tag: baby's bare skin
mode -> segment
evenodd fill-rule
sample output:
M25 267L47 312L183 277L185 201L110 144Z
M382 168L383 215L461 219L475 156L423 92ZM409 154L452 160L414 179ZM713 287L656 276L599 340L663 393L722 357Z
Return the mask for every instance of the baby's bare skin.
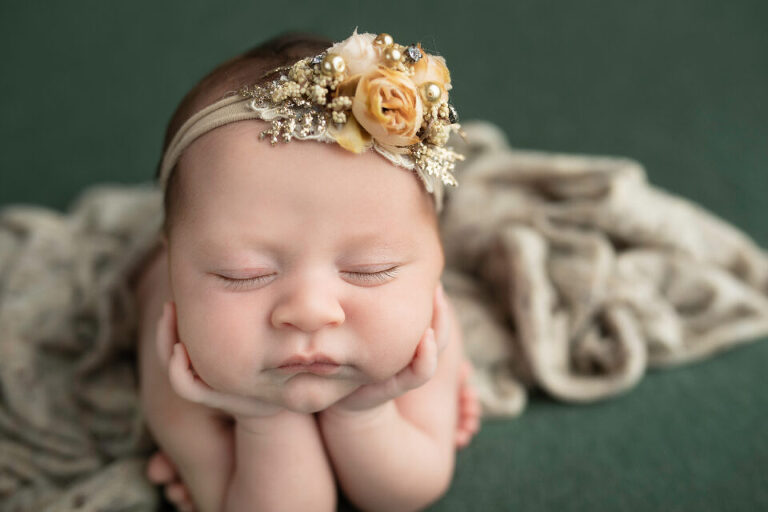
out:
M149 427L199 510L334 510L337 484L356 505L366 510L419 509L441 496L451 481L456 446L466 443L476 429L476 402L461 382L466 381L459 326L447 301L442 300L439 279L444 264L434 214L417 179L373 154L350 155L335 146L311 144L275 149L255 143L262 125L249 122L218 128L192 144L182 158L187 189L183 216L135 284L140 320L141 398ZM181 503L189 499L179 485L168 487L169 498ZM317 356L332 361L304 366L301 361Z
M211 453L209 462L220 469L219 479L212 475L220 488L218 492L213 482L190 484L196 486L197 492L191 493L186 485L187 481L174 460L184 460L183 455L168 455L176 449L185 450L184 446L214 445L223 449L233 449L233 433L231 421L225 416L213 409L202 407L178 397L173 390L156 349L155 327L161 313L160 306L170 298L167 271L167 253L162 249L150 259L136 284L136 298L139 305L140 323L139 358L141 370L142 396L151 430L158 439L162 449L167 450L152 458L147 469L148 477L154 482L165 486L165 496L182 511L208 510L222 499L223 488L234 454L230 452ZM472 389L467 381L471 366L465 360L459 369L459 386L457 396L457 415L454 442L457 447L465 446L478 429L479 405ZM452 336L459 335L452 306L447 304L448 323L453 329ZM193 500L193 494L201 506L196 507ZM394 403L405 402L405 398L400 397ZM413 401L412 406L420 407L418 401ZM196 420L196 427L191 429L192 420ZM182 419L186 417L190 419L189 424ZM453 343L461 341L459 336Z
M192 512L196 510L190 494L182 480L175 465L164 452L158 451L149 460L146 469L147 478L153 483L164 487L164 495L180 512ZM469 378L473 370L470 362L466 359L461 366L458 403L458 414L455 440L457 449L461 449L467 446L478 430L481 412L480 404L473 388L469 382Z

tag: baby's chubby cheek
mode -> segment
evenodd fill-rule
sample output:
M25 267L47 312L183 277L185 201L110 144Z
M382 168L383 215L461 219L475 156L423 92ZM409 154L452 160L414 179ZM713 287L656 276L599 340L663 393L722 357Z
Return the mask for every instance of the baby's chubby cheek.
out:
M248 326L241 315L238 320L237 309L214 308L201 302L189 301L178 306L178 330L180 339L186 347L193 367L203 381L215 389L223 391L247 393L252 384L252 379L258 372L259 368L253 366L261 363L258 344L254 343L256 337L253 332L246 332Z
M389 378L407 366L413 358L418 345L432 322L434 289L431 285L405 288L377 308L373 307L365 311L357 311L355 306L350 306L347 319L358 318L367 323L357 328L361 338L358 356L360 369L373 381L380 381Z
M270 312L274 306L271 296L263 292L244 294L218 293L196 293L195 287L183 288L184 281L179 278L175 295L179 338L186 346L193 368L207 384L216 390L254 396L268 391L292 394L308 388L297 381L294 386L275 381L274 374L264 370L264 364L285 358L289 351L277 343L279 337L270 323ZM348 286L344 294L337 296L344 311L344 320L341 325L323 327L321 332L311 334L323 342L316 349L354 366L354 376L344 377L346 384L340 382L318 388L318 393L330 393L317 398L322 402L354 385L386 380L407 366L413 358L418 345L432 321L435 291L439 278L438 272L430 267L424 268L415 265L406 269L394 281L379 287L368 288Z

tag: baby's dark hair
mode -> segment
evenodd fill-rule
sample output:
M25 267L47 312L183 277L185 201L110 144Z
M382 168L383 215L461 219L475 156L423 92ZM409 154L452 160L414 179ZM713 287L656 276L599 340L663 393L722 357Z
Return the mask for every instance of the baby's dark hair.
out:
M244 53L222 63L200 80L184 97L172 115L166 130L161 154L164 154L170 142L183 123L198 111L244 86L262 83L272 78L263 76L266 72L278 67L291 64L302 58L319 54L333 44L331 40L324 37L308 33L290 32L281 34L258 45ZM179 183L178 162L170 173L164 195L164 216L163 230L167 237L170 233L170 229L177 214L182 188ZM156 180L159 176L161 161L157 167Z

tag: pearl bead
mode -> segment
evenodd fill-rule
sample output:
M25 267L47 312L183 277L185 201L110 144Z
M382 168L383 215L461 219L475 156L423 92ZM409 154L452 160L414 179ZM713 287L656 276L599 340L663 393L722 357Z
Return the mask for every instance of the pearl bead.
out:
M400 61L402 57L402 52L398 49L394 47L388 47L384 53L384 58L387 63L392 64L396 63Z
M374 39L373 44L379 46L387 47L393 45L394 43L392 36L386 33L381 33Z
M340 75L345 71L346 67L345 63L343 59L340 55L334 54L328 54L323 60L321 64L321 69L324 74L329 75Z
M432 82L427 82L423 87L424 97L427 102L431 103L435 103L439 101L442 95L442 90L440 86L436 83Z

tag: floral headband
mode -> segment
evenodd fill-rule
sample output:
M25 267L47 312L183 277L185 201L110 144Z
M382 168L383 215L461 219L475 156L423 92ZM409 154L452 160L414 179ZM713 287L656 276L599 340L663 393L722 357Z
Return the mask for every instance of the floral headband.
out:
M416 172L428 192L434 195L437 211L442 208L443 186L458 186L451 172L463 156L445 146L452 130L463 136L455 109L448 102L448 92L451 88L450 75L442 57L426 54L420 44L404 46L395 43L389 34L358 34L356 29L350 37L333 45L321 54L270 71L261 78L279 74L277 78L265 84L246 87L205 108L188 119L175 135L164 154L158 181L164 190L171 171L184 149L199 136L219 126L246 119L261 119L272 124L260 134L262 139L268 137L273 145L293 139L334 142L357 154L372 148L396 165Z

